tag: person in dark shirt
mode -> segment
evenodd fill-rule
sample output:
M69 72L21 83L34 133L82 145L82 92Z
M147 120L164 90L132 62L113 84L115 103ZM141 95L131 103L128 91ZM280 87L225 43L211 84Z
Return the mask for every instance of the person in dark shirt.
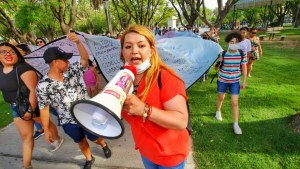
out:
M19 115L16 111L16 105L15 100L18 88L17 75L23 83L30 91L29 95L29 99L31 110L37 110L37 99L35 89L37 85L38 79L35 69L25 62L23 57L15 46L5 42L0 44L0 63L1 61L0 70L0 90L2 91L3 97L5 102L9 103L11 108L13 112L13 120L16 127L21 138L22 144L23 168L32 168L31 164L33 147L34 146L33 133L34 121L41 123L40 117L35 117L30 109L25 114L21 119ZM58 135L57 129L55 125L50 121L50 130L53 135L53 142L61 139ZM18 70L18 74L16 73L16 69Z

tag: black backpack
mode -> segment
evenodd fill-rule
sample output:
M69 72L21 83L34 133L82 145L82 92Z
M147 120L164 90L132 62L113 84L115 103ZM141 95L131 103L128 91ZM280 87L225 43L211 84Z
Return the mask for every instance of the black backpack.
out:
M222 53L222 61L219 61L217 62L215 67L219 67L219 70L221 69L224 63L224 57L227 51L228 50L224 50ZM244 53L241 49L238 49L239 52L241 57L241 61L240 64L241 64L243 59ZM218 70L215 75L213 77L210 83L212 83L214 79L217 75L219 71ZM239 68L242 70L242 67Z
M190 114L190 110L188 100L186 103L188 111L188 121L187 128L186 128L188 131L189 135L191 135L193 130L192 131L191 121ZM161 73L159 71L158 78L158 84L160 91L162 87L161 77Z

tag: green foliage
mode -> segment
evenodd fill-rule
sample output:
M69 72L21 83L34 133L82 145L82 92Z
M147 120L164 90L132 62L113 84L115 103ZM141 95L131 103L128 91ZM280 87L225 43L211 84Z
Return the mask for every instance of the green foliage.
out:
M9 104L6 103L3 99L2 93L0 91L0 128L2 128L9 124L10 123L11 123L13 118L12 117L12 112L10 108L9 109Z
M78 22L79 27L79 30L85 32L95 34L101 34L105 32L107 28L105 15L103 11L94 11L94 15L92 15L89 17L84 20L86 21Z
M232 130L233 118L230 99L230 95L226 95L222 109L223 121L219 122L214 117L217 98L216 87L216 78L212 85L207 81L203 83L197 83L189 89L188 93L192 116L192 123L194 131L193 137L194 151L194 158L198 168L203 168L207 169L214 168L286 168L297 169L300 165L299 155L300 153L300 133L294 133L289 125L293 116L300 111L300 76L299 72L300 62L300 56L297 55L300 51L298 40L295 47L291 47L287 42L262 42L263 52L263 57L259 60L255 62L251 78L247 78L247 85L246 89L242 90L239 98L240 114L239 124L243 131L242 135L235 135ZM284 30L283 33L289 34L297 34L298 39L300 29L296 30ZM212 68L208 76L212 77L216 72ZM225 35L221 33L221 41L223 41ZM226 45L222 45L224 50Z
M15 16L15 25L19 28L24 32L28 32L32 30L32 25L38 21L39 19L38 13L40 9L37 5L32 3L24 2L24 3L20 5L19 9L17 12Z

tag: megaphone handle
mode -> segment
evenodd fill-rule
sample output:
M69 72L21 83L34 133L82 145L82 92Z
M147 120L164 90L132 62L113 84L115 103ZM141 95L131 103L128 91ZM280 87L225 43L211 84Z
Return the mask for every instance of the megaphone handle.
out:
M134 88L132 84L129 90L128 95L130 95L134 92Z

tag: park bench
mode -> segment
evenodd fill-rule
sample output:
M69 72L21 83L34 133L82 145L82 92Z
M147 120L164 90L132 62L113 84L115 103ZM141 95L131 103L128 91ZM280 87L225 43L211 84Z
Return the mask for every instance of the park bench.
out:
M265 39L263 38L267 36L266 35L259 35L259 39L262 41Z
M280 41L284 41L284 39L288 36L284 35L281 35Z

